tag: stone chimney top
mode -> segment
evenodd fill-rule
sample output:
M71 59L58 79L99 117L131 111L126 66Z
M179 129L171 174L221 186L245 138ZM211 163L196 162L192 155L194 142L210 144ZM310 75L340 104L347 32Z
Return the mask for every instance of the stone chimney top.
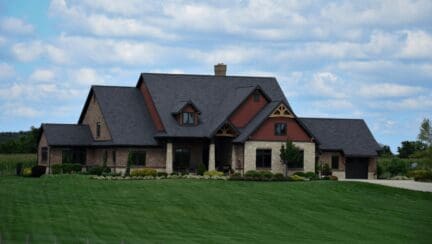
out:
M219 63L215 65L214 66L214 70L215 76L226 76L227 66L227 65L223 63Z

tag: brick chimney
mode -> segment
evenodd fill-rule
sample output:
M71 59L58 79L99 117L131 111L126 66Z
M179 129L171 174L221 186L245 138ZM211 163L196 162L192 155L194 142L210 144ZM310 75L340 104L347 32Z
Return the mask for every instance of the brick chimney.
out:
M226 76L227 66L227 65L223 63L219 63L215 65L214 64L214 68L215 76Z

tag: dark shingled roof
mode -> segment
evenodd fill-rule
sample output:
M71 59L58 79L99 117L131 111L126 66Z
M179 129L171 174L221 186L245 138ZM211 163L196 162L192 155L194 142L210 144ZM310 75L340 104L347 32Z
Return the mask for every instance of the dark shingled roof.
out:
M103 115L112 137L112 141L94 142L93 145L132 145L136 146L153 145L158 145L153 136L156 132L155 128L145 104L144 98L140 91L134 87L121 87L99 86L93 86L92 89L100 106Z
M87 125L65 124L42 124L42 130L47 140L49 146L87 146L91 145L93 140L90 129Z
M303 123L312 133L320 143L318 147L322 150L339 150L348 156L376 156L377 152L380 148L366 124L364 120L360 119L342 119L320 118L299 118Z
M137 86L139 86L142 79L148 88L166 131L163 133L158 133L157 136L176 137L211 137L216 131L228 118L233 112L256 88L260 88L267 97L273 101L283 101L289 106L287 101L275 78L271 77L222 76L205 75L161 74L143 73ZM177 108L179 101L188 101L192 101L199 108L206 108L201 110L199 125L192 127L186 127L179 125L172 115L173 109Z

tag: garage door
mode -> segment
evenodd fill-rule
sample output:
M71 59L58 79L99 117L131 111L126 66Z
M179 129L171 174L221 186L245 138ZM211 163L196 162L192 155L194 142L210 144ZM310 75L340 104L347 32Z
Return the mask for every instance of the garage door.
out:
M368 177L368 158L347 158L346 163L346 168L345 172L346 176L344 176L348 179L367 179Z

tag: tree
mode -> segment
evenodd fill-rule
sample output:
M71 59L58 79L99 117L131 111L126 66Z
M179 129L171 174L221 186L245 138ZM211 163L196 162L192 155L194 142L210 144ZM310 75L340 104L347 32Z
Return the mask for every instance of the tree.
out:
M393 156L393 154L389 146L387 145L383 145L381 150L378 152L379 156L384 157L389 157Z
M285 176L289 175L288 174L288 167L291 162L295 162L299 160L301 157L301 150L294 145L291 140L287 140L285 144L286 145L282 144L280 151L280 157L281 161L285 166Z
M417 152L424 151L427 147L428 146L424 143L420 141L403 141L401 147L398 147L399 158L408 158Z
M424 118L422 122L420 127L420 131L418 135L418 140L430 146L432 145L432 128L430 120L426 118Z

